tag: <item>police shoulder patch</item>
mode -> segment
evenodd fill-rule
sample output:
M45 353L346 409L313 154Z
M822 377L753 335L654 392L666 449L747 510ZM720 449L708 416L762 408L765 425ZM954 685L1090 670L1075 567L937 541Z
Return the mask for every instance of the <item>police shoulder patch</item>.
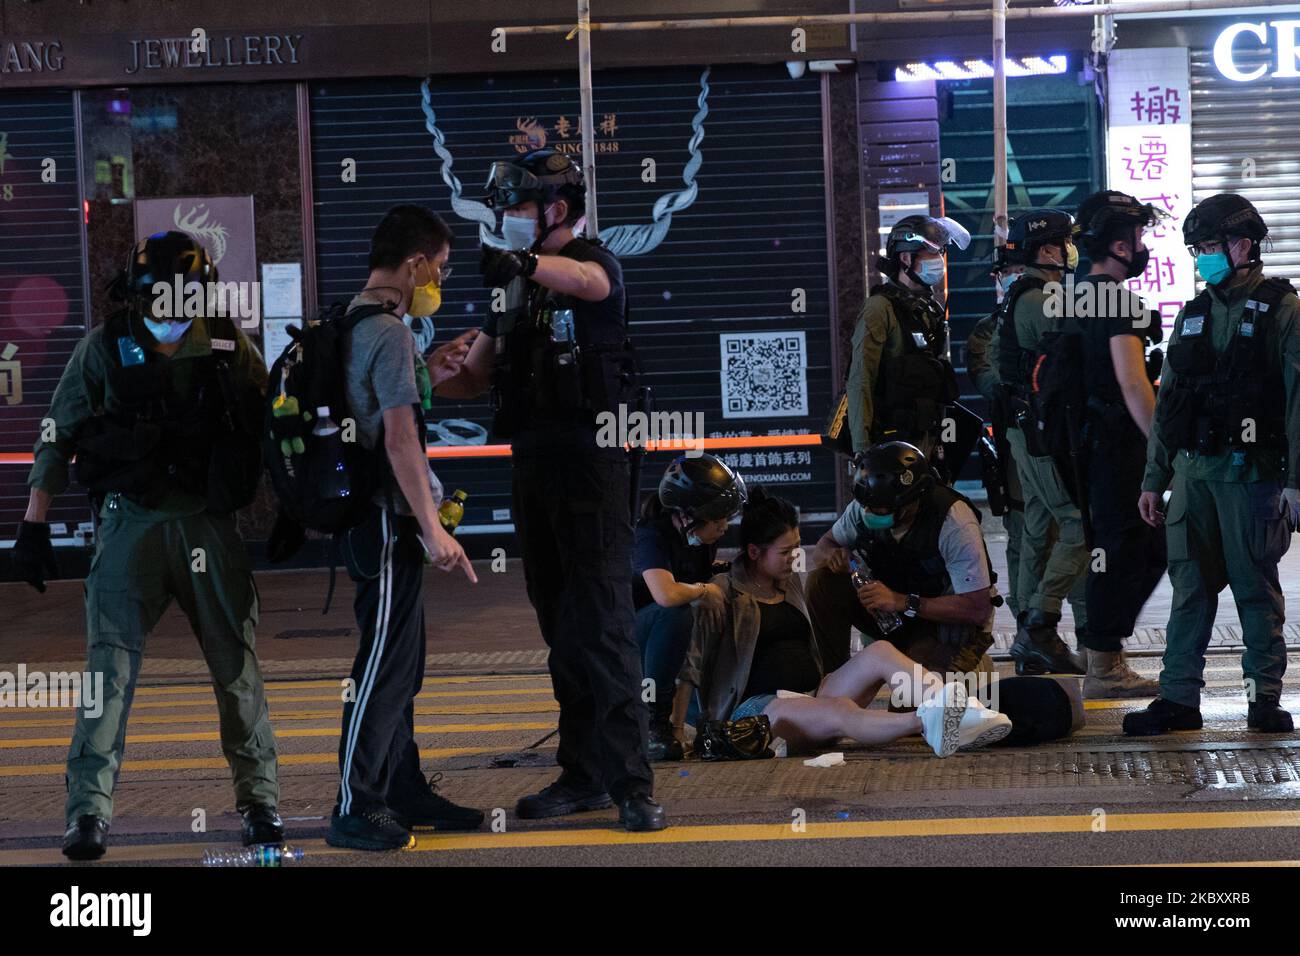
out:
M213 337L211 340L211 346L213 350L217 350L231 352L235 351L237 343L233 340Z

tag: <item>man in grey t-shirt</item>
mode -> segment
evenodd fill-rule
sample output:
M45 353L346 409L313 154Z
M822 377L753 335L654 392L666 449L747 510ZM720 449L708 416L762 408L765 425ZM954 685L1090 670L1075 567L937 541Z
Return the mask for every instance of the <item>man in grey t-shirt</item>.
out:
M877 444L857 457L853 501L817 545L806 591L810 615L828 673L848 659L850 628L855 625L869 637L887 639L924 666L939 673L975 671L991 642L993 577L976 511L962 495L936 481L921 450L900 441ZM863 556L877 580L859 587L852 583L848 565L851 550ZM874 616L881 611L899 614L903 626L885 634Z

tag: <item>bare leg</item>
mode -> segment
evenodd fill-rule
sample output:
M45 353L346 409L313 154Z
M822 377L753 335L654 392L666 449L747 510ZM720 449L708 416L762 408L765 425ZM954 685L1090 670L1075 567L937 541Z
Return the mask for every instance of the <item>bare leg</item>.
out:
M826 677L816 693L818 698L848 698L862 708L867 707L885 683L897 689L905 706L917 706L927 693L933 693L943 686L942 677L926 670L887 641L878 640L862 650L841 667Z
M763 710L771 723L774 735L783 738L795 749L813 746L840 737L850 737L859 742L869 744L886 743L910 735L920 733L922 729L921 719L914 713L892 713L880 710L868 711L847 697L819 697L815 698L776 698Z

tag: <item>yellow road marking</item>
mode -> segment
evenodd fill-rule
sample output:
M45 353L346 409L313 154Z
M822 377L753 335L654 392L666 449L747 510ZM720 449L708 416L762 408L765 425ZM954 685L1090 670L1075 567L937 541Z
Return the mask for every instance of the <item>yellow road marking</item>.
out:
M417 706L413 712L418 716L510 715L555 712L559 710L558 705L553 701L492 704L462 704ZM135 728L160 724L211 723L218 717L213 709L188 715L172 715L146 716L140 719L131 718L130 725ZM322 711L273 711L270 716L273 723L290 720L341 719L342 705L334 709ZM67 727L73 718L73 714L57 718L47 718L0 720L0 729L15 727Z
M490 732L521 730L553 730L557 727L553 723L528 722L516 723L418 725L413 730L418 734L444 734ZM199 741L220 741L219 731L179 733L129 734L125 740L128 745ZM24 738L0 741L0 749L19 749L43 747L68 747L71 742L70 737L54 738ZM337 737L340 729L335 728L287 728L274 730L277 738L311 737Z
M533 849L561 847L864 839L939 836L982 836L1061 833L1092 833L1094 818L1090 815L1067 815L916 819L823 823L807 823L805 832L795 832L789 822L762 824L677 826L653 833L632 833L612 828L534 830L499 833L416 833L417 845L407 852L437 852L494 849ZM1172 830L1207 830L1300 827L1300 811L1228 811L1175 813L1109 813L1106 833ZM203 848L190 843L110 848L110 857L123 860L200 859ZM0 850L0 866L61 862L56 850ZM314 854L332 851L317 840L289 841L305 848L305 861ZM1296 865L1298 861L1269 861L1269 865ZM368 857L379 863L383 856ZM1218 865L1263 865L1240 863Z
M126 760L121 768L123 772L224 769L228 767L224 758L168 758L164 759ZM53 775L63 776L66 771L66 765L59 763L4 766L0 768L0 777L11 777ZM337 764L338 756L335 751L323 753L297 754L280 754L277 759L280 766L322 765ZM475 747L471 748L442 748L420 749L421 759L434 759L466 755L500 752L502 747Z

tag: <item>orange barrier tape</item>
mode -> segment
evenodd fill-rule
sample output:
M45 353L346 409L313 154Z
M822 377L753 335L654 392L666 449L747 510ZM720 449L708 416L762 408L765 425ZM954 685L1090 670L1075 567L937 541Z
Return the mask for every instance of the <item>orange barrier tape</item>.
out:
M733 449L818 446L822 443L820 434L796 434L792 435L717 438L705 438L702 443L705 451ZM491 445L437 446L427 448L427 456L432 459L486 458L508 457L512 454L509 444ZM696 447L696 443L687 443L680 440L648 441L645 447L648 452L667 451L683 451ZM0 453L0 464L32 464L33 453Z

